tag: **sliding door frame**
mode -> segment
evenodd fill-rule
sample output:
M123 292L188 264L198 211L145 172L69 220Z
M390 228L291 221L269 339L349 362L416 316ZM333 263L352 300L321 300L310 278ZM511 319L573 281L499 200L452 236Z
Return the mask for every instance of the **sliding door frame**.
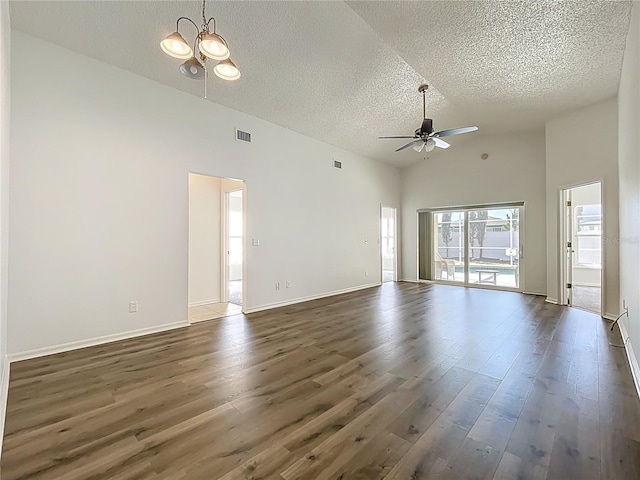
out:
M477 288L523 292L524 288L523 275L525 271L525 242L523 234L525 230L525 202L515 202L439 207L417 209L418 229L418 280L442 284ZM502 209L505 208L519 208L519 226L518 230L519 240L519 255L518 260L519 264L517 286L512 287L482 284L469 282L470 249L469 234L469 217L468 212L481 209ZM464 219L464 282L446 280L438 278L434 271L433 253L435 240L434 214L451 211L465 212Z

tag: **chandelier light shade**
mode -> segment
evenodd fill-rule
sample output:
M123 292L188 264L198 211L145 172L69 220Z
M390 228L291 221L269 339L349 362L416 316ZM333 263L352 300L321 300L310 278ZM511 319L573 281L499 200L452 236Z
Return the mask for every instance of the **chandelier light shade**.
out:
M175 58L182 59L187 59L193 56L193 52L191 48L184 39L180 33L176 31L165 38L161 43L161 49L167 54Z
M207 78L207 60L213 60L218 62L214 68L214 72L219 78L230 81L237 80L241 75L235 63L229 58L230 52L226 40L216 32L216 21L214 17L207 19L205 15L206 0L202 1L202 24L199 28L196 22L187 17L179 17L176 23L176 30L161 41L161 49L169 56L187 61L180 65L179 69L182 74L192 79ZM181 21L186 21L194 26L197 31L192 48L179 31ZM206 80L205 82L205 98L206 96Z
M205 33L200 40L199 47L200 52L211 59L220 61L229 58L230 52L224 40L218 35L214 33Z
M181 73L189 78L196 79L203 78L205 75L205 67L194 57L192 57L181 64L179 68Z
M214 67L214 72L219 78L230 81L237 80L241 76L240 72L233 61L229 58L221 61Z

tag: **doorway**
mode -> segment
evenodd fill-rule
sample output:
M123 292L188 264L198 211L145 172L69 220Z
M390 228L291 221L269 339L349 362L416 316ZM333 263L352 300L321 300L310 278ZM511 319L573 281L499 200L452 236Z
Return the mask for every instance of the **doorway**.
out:
M244 182L189 172L188 177L189 213L188 269L188 320L193 323L242 313L243 289L242 237L244 217L243 195L245 190Z
M382 283L397 281L396 236L397 232L396 223L396 208L382 205L381 209L381 273Z
M242 277L243 263L243 194L242 190L233 190L225 193L225 204L226 210L225 214L226 238L226 250L224 270L226 274L225 285L228 302L235 305L242 306L242 289L243 281Z
M561 250L564 254L562 287L563 293L561 303L592 312L600 315L602 310L602 281L603 273L602 250L602 228L603 216L601 188L601 182L596 182L588 184L562 190L563 225Z

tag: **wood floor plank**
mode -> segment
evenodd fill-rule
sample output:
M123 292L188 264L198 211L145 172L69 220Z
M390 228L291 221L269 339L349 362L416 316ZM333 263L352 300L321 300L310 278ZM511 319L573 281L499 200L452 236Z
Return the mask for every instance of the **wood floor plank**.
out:
M257 480L269 478L278 475L280 471L285 469L294 461L290 452L283 447L275 445L264 450L240 466L220 478L222 480Z
M282 445L294 454L301 455L311 450L350 423L354 419L370 408L397 388L402 382L401 378L386 374L377 381L372 383L362 390L349 397L321 415L301 426L281 440Z
M321 479L329 478L361 451L366 449L376 434L380 432L416 398L416 394L409 390L399 389L391 392L384 398L350 422L349 424L332 435L283 472L280 475L286 480L293 480L310 478Z
M383 286L258 313L211 320L184 328L12 364L0 474L2 479L126 480L399 479L639 480L640 476L640 405L624 350L617 347L621 334L596 315L546 303L543 298L515 293L430 284L390 283Z
M390 424L388 429L400 437L412 443L416 442L458 395L474 376L474 372L455 367L449 370L439 378L427 377L423 383L411 387L419 394L418 399Z
M390 480L413 478L429 478L429 472L433 470L437 463L446 462L453 460L462 447L469 432L497 387L500 381L476 373L472 379L462 390L437 419L416 442L406 455L395 465L386 478Z
M384 432L370 440L367 448L362 450L356 455L346 464L336 471L331 478L340 479L368 479L372 480L385 478L393 466L404 456L411 446L410 443L390 432Z

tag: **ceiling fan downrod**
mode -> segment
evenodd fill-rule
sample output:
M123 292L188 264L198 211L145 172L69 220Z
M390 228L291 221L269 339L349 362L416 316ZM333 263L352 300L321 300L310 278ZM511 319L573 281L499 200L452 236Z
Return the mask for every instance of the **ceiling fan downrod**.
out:
M419 92L422 93L423 99L423 119L426 119L426 91L429 87L429 85L427 84L421 84L418 89Z

